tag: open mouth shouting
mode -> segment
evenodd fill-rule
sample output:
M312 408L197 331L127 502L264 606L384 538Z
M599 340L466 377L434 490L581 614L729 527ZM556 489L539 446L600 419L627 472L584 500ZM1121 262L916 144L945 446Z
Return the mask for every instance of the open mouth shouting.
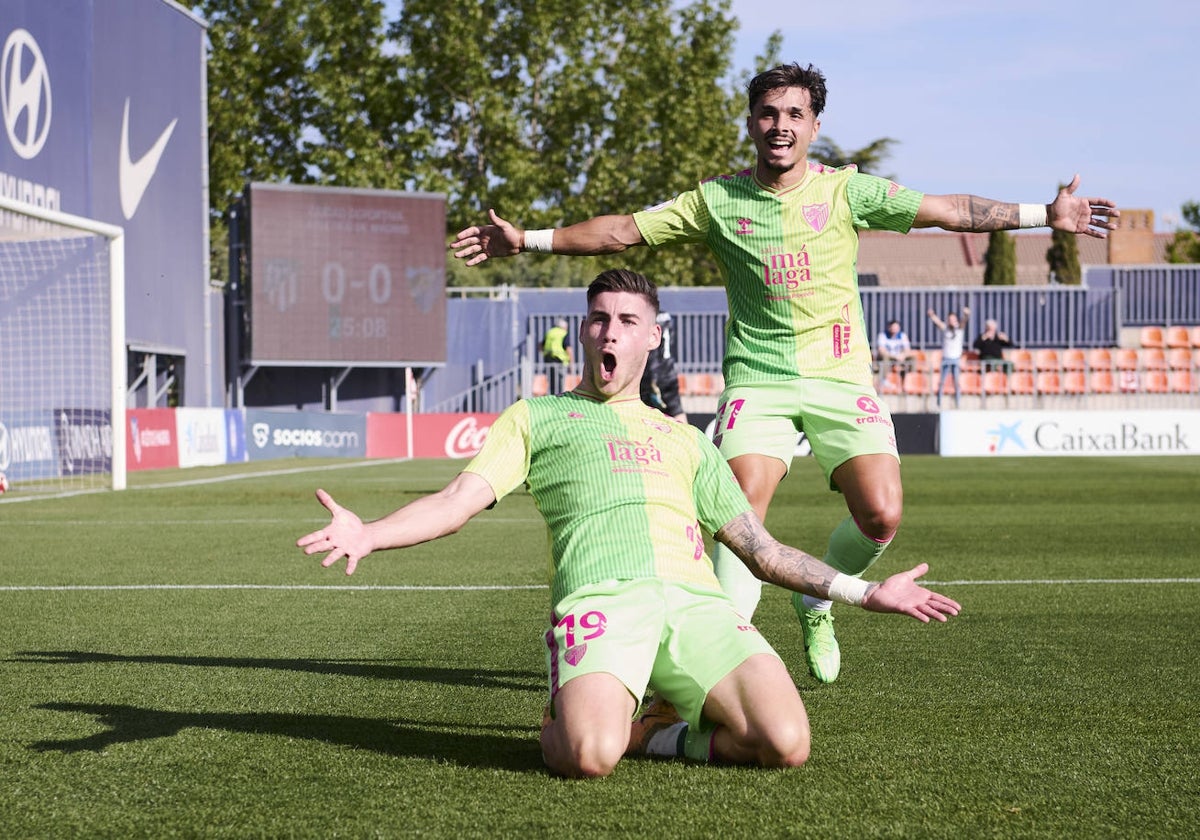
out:
M617 364L617 357L611 352L606 351L601 354L600 375L604 382L611 382L615 375Z

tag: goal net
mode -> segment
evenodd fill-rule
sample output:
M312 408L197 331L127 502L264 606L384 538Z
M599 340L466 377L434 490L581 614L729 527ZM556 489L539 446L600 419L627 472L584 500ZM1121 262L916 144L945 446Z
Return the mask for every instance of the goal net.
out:
M12 486L4 500L32 493L57 493L126 487L125 450L126 363L124 316L124 269L122 228L0 197L0 467Z

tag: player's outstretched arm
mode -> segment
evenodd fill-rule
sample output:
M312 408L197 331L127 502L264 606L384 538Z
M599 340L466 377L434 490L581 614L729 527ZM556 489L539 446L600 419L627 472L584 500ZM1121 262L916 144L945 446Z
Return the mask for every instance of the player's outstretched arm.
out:
M380 519L365 523L354 513L338 504L325 490L316 490L317 499L330 513L331 519L328 525L297 540L297 544L308 555L325 552L322 566L329 567L343 557L347 560L346 574L353 574L359 561L374 551L411 546L456 532L468 521L495 501L495 495L490 485L476 474L463 472L440 491L420 498Z
M1062 188L1053 202L1047 205L1003 202L968 194L924 195L913 223L914 228L939 227L949 231L982 232L1044 226L1099 238L1107 238L1107 231L1116 229L1120 213L1113 201L1107 198L1074 196L1081 179L1077 173L1068 185Z
M466 265L473 266L495 257L506 257L529 251L576 256L586 256L616 253L645 242L631 215L616 215L600 216L562 228L531 231L519 229L489 210L491 224L469 227L459 232L449 247L454 253L455 258L466 260Z
M782 587L816 597L861 606L870 611L904 614L926 623L932 618L942 621L960 612L960 605L948 598L918 585L915 581L928 570L927 564L921 564L910 571L894 575L881 583L868 583L843 574L812 555L778 542L768 533L756 514L749 512L736 518L719 530L713 537L733 550L757 578Z

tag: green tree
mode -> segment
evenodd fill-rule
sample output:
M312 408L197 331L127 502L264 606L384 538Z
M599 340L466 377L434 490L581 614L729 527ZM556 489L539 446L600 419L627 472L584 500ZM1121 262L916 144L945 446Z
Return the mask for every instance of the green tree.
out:
M1182 229L1177 230L1173 240L1167 247L1167 261L1171 263L1200 263L1200 203L1194 202L1187 202L1182 207L1182 216L1192 230Z
M810 157L832 167L840 167L855 163L859 172L875 175L895 181L895 175L885 174L880 171L883 161L891 155L893 146L899 141L888 137L878 139L858 150L844 150L830 138L820 136L810 147Z
M402 80L414 99L414 114L409 127L421 140L413 156L416 186L448 195L448 225L452 231L484 220L489 207L524 227L551 227L600 214L629 212L693 186L699 179L730 170L743 151L737 119L738 107L727 86L735 23L728 15L728 0L697 2L677 9L670 0L651 0L634 6L618 0L580 4L563 0L501 0L485 4L447 4L439 0L410 0L390 30L403 60ZM585 283L602 263L596 259L559 260L543 257L491 263L477 269L452 272L456 278L479 277L481 282ZM649 256L641 249L622 256L623 263L650 273L662 284L715 282L718 270L701 248Z
M988 246L985 256L984 285L1015 285L1017 263L1015 242L1012 236L1000 229L989 234Z
M224 214L252 180L356 186L400 187L409 168L396 126L402 122L403 98L398 106L392 81L398 70L397 58L387 55L382 0L203 0L197 10L209 23L208 87L210 212L214 273L222 277L225 266L221 254L226 237Z
M1051 235L1051 245L1046 254L1049 270L1049 281L1067 285L1080 285L1082 281L1082 270L1080 264L1076 234L1055 229ZM1059 184L1059 190L1064 188L1065 184Z

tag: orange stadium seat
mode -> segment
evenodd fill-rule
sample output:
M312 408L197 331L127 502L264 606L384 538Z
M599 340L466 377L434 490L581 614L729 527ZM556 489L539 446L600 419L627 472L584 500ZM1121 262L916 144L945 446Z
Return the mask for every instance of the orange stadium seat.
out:
M1032 351L1022 348L1017 348L1009 351L1009 360L1012 364L1015 371L1034 371L1034 360Z
M678 374L677 379L678 391L681 396L688 395L688 380L686 374Z
M1193 326L1189 331L1190 342L1193 348L1200 348L1200 326Z
M986 394L991 395L1003 395L1008 394L1009 388L1008 376L1003 371L997 370L992 370L983 374L983 387ZM1032 382L1030 382L1030 389L1029 393L1032 393ZM1023 375L1029 376L1028 372L1023 372ZM964 392L971 393L965 389L964 383Z
M535 374L533 378L531 390L533 396L546 396L549 392L549 380L547 374Z
M1166 393L1169 389L1168 377L1166 370L1157 369L1146 372L1143 378L1143 390L1147 393Z
M713 376L709 373L697 373L688 376L688 393L693 395L708 396L717 393L714 387Z
M969 395L980 395L982 392L982 378L978 370L961 370L960 377L961 393ZM953 394L953 388L952 381L948 375L945 394Z
M1171 348L1190 348L1193 344L1187 327L1177 325L1168 327L1164 335L1166 347Z
M1051 375L1057 377L1058 371L1043 372L1038 373L1037 380L1034 380L1033 375L1030 371L1017 371L1008 378L1008 387L1015 394L1035 394L1042 389L1042 377ZM1061 389L1061 385L1055 389L1056 394Z
M900 378L899 373L895 368L888 371L880 385L880 393L884 395L893 395L902 393L902 384Z
M1163 328L1156 326L1146 326L1141 328L1140 333L1140 346L1144 348L1149 347L1164 347L1164 339Z
M1081 371L1086 369L1087 365L1087 360L1085 352L1079 348L1070 348L1063 351L1062 366L1064 370L1069 370Z
M1165 350L1157 347L1141 348L1138 354L1140 364L1142 368L1147 370L1151 369L1162 370L1167 368L1167 360Z
M935 378L940 368L942 357L942 350L940 348L928 351L926 359L927 365L927 369Z
M1065 394L1084 394L1088 392L1088 384L1083 371L1075 370L1067 370L1063 379L1062 389Z
M1039 371L1037 381L1038 394L1062 394L1062 378L1058 375L1058 371ZM1014 394L1016 394L1016 387L1014 384L1013 389Z
M582 380L582 376L575 374L568 374L564 380L564 391L570 391L579 385Z
M1036 351L1035 358L1035 364L1038 371L1057 371L1061 369L1061 361L1057 350L1050 348L1044 348Z
M1177 347L1168 351L1167 356L1167 366L1171 369L1190 369L1193 365L1192 352L1189 348Z
M918 396L922 396L930 394L930 383L927 374L921 370L916 370L907 374L903 382L903 389L905 394Z
M1194 378L1191 370L1174 370L1169 372L1168 377L1169 390L1176 393L1191 393L1196 390Z
M1139 358L1137 349L1131 348L1120 348L1115 351L1114 358L1115 366L1118 370L1125 371L1137 371L1139 364Z
M1095 348L1088 352L1088 366L1093 370L1111 370L1113 366L1113 361L1111 351L1107 348Z
M1088 381L1089 387L1091 392L1101 394L1109 394L1113 393L1115 389L1114 385L1113 374L1110 369L1101 369L1099 370L1093 370L1089 377Z

